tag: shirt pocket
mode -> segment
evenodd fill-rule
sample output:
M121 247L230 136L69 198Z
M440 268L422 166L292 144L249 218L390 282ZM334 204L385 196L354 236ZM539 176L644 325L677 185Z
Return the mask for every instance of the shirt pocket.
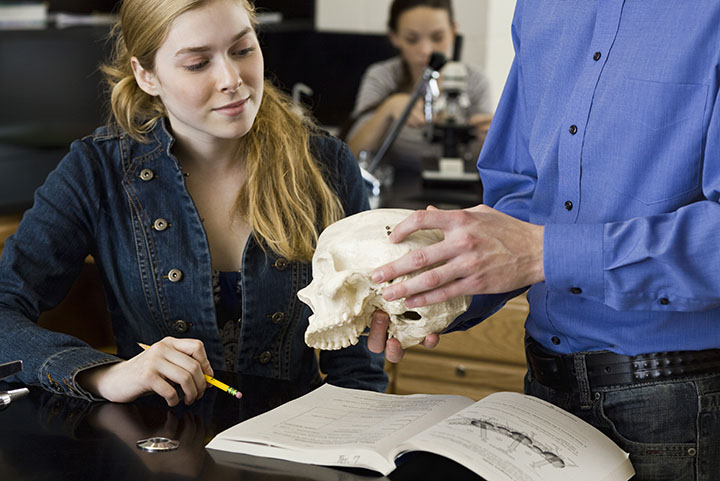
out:
M686 195L700 188L700 176L702 161L703 121L708 88L701 84L667 83L628 78L621 81L619 92L623 95L616 100L605 103L606 109L595 112L598 124L604 124L607 131L599 136L603 141L601 160L609 188L647 204L669 201Z

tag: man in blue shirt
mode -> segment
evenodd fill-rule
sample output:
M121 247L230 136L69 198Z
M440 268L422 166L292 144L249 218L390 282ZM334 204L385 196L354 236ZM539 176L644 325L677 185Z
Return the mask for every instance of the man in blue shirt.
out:
M529 315L526 323L528 366L526 391L557 404L597 426L630 453L639 479L718 479L720 467L720 250L715 243L720 231L720 1L613 0L574 2L566 0L518 0L512 27L516 56L478 164L485 189L485 205L462 211L420 210L394 229L391 240L397 243L416 229L441 228L446 240L375 270L377 283L441 262L445 263L410 280L383 288L385 300L405 297L408 308L434 303L462 294L476 294L471 309L451 326L451 330L466 329L494 311L503 301L528 287ZM398 361L403 354L398 344L383 338L386 319L378 314L370 336L371 350L386 350L387 360ZM424 343L431 348L439 339L431 334Z

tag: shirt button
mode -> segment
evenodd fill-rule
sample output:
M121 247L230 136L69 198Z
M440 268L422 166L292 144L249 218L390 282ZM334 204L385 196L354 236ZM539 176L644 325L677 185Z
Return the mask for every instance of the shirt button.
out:
M155 175L153 171L150 169L145 168L147 169L142 169L139 175L139 178L144 181L149 181L153 179Z
M569 131L571 135L575 135L576 134L578 130L577 126L573 124L569 127Z
M660 301L661 304L664 305L668 305L670 303L669 299L665 298L661 298Z
M182 279L183 275L181 271L178 269L171 269L168 273L168 278L172 283L178 282Z
M289 265L289 261L288 260L283 258L279 258L273 263L273 267L280 271L284 271L288 266Z
M551 339L551 340L554 345L558 345L562 342L560 340L557 336L553 336Z
M271 319L274 324L278 324L282 322L285 318L285 313L283 312L274 312L276 313L272 314Z
M261 353L258 358L260 363L262 364L266 364L270 361L272 357L272 353L269 351L264 351L266 352Z
M596 61L600 60L601 56L602 56L601 52L597 51L598 52L595 52L593 56L593 60Z
M155 220L153 224L153 228L158 231L163 231L167 229L170 226L166 219L162 218L159 218Z
M564 208L568 211L572 210L573 209L573 205L572 201L568 200L564 202Z
M571 293L574 294L580 294L582 293L582 289L578 287L572 287L570 290Z
M183 320L178 320L174 322L173 327L177 333L184 333L188 331L189 326L187 322Z

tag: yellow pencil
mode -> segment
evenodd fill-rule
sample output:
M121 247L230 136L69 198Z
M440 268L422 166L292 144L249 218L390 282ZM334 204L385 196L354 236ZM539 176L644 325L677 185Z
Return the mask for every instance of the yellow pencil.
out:
M227 385L224 383L204 373L205 380L211 385L218 388L239 399L242 397L242 393L236 389ZM137 343L141 348L146 349L150 347L149 345L141 343Z

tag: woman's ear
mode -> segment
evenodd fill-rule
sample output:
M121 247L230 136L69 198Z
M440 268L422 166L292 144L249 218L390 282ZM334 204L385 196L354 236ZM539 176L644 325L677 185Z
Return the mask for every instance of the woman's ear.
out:
M399 38L397 34L391 30L388 33L388 38L395 49L400 50L399 42Z
M157 78L152 71L147 70L142 66L137 58L133 56L131 59L131 64L135 79L138 85L143 91L152 96L156 96L159 94Z

